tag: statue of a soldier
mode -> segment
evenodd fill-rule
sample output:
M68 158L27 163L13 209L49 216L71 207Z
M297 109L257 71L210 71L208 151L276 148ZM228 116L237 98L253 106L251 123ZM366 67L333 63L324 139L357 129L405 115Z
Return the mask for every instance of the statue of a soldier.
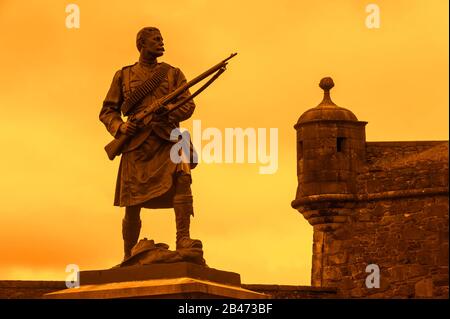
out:
M193 214L193 199L191 191L191 175L190 170L196 164L184 162L175 163L171 160L170 151L176 141L170 139L172 130L178 128L180 122L186 120L193 114L195 107L194 100L190 100L172 112L164 112L168 108L163 108L157 112L150 124L140 129L132 121L124 122L121 115L132 116L156 100L168 94L185 83L186 80L181 70L164 63L158 63L157 58L163 55L164 51L163 39L159 30L153 27L147 27L138 32L136 43L140 56L139 61L131 66L127 66L116 72L109 90L103 104L99 117L106 127L110 134L116 137L120 134L125 134L133 136L131 140L122 150L122 155L117 179L114 203L115 206L125 207L125 216L122 223L122 231L124 243L124 260L130 257L132 249L138 241L141 227L140 212L142 208L174 208L176 223L176 249L197 248L202 248L202 241L189 238L190 218ZM162 72L161 68L166 68L164 75L158 86L147 95L134 107L130 110L122 110L122 104L133 92L157 73ZM183 99L191 95L187 90L177 100Z

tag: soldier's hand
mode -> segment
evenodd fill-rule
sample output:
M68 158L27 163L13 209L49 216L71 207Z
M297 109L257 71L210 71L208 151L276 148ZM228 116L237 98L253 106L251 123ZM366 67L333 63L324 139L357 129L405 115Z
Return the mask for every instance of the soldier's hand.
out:
M120 129L121 134L132 135L136 134L137 130L137 126L135 123L131 122L126 122L122 124L121 123Z

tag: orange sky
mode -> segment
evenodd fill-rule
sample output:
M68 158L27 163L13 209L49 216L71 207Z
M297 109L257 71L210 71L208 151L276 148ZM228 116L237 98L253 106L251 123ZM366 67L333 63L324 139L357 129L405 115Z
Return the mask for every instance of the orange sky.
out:
M20 1L0 0L0 103L2 114L0 141L1 156L0 279L65 279L65 265L74 263L85 269L108 268L118 263L122 256L121 222L123 210L112 206L114 188L119 161L109 162L102 148L111 138L98 119L98 113L114 73L119 67L136 62L135 35L142 26L158 26L165 37L166 53L162 60L181 68L188 80L236 50L240 54L231 61L227 72L196 100L197 108L192 118L184 123L184 127L191 128L193 119L201 119L203 127L279 128L278 172L272 175L258 175L258 164L201 164L193 172L193 187L196 215L192 223L192 237L203 239L206 262L211 267L240 273L244 283L310 284L312 229L300 214L289 206L296 192L295 133L293 125L304 111L320 102L322 93L317 84L323 76L332 76L336 84L331 96L338 105L351 109L359 119L369 122L366 132L368 141L407 140L448 140L448 2L444 0L420 0L372 1L381 8L381 29L367 29L365 6L371 2L358 0L336 1L215 1L197 0L183 1L99 1L73 0L81 9L81 29L65 28L65 7L69 2L56 0ZM148 211L143 212L143 236L173 245L175 234L174 216L171 210Z

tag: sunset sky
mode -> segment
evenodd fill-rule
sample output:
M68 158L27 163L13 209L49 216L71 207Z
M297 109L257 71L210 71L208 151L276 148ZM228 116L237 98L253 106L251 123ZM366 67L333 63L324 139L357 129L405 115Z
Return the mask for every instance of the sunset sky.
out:
M243 283L310 285L312 226L289 204L294 199L297 185L294 125L301 114L321 101L322 93L318 85L322 77L331 76L336 84L331 96L336 104L351 109L360 120L367 121L366 134L369 141L448 140L448 0L416 0L376 1L346 0L334 1L278 0L269 1L143 0L121 1L0 0L0 104L2 115L0 130L1 167L0 190L0 280L64 280L66 264L78 264L81 270L110 268L122 259L121 221L124 210L112 205L119 160L109 161L103 149L111 137L97 117L115 71L126 65L133 64L138 58L135 42L136 31L145 26L159 26L164 38L166 53L161 60L181 68L189 80L235 51L239 54L230 61L227 72L196 100L197 108L192 118L181 124L192 131L192 120L201 120L202 128L214 127L224 132L225 128L278 128L278 169L275 174L259 175L260 164L201 164L192 172L195 216L192 220L191 236L203 240L205 259L210 267L240 273ZM175 245L175 224L173 210L143 210L141 236ZM67 29L65 7L72 2L80 7L80 29ZM366 5L375 2L380 7L380 29L366 28Z

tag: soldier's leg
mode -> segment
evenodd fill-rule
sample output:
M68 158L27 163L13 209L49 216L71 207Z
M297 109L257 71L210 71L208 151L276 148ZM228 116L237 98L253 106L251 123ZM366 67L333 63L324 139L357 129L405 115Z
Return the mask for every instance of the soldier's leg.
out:
M181 172L177 174L175 189L175 194L173 204L175 212L176 222L176 249L189 248L202 248L202 244L200 240L192 239L190 237L190 216L194 215L193 210L193 198L190 185L191 185L191 176Z
M141 208L138 206L130 206L125 208L125 216L122 222L122 234L124 242L124 259L129 257L131 254L131 250L138 241L141 227L140 212Z

